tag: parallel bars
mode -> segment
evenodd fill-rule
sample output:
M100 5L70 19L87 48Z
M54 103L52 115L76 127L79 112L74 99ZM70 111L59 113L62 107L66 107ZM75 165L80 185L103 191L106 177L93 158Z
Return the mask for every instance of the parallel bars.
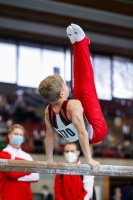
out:
M133 166L124 166L106 165L101 165L99 171L96 172L92 171L91 166L87 164L74 164L58 162L54 162L36 161L30 161L18 160L14 160L0 159L0 171L5 171L12 172L10 171L19 172L30 172L35 173L54 174L64 174L83 175L90 175L113 176L133 176Z

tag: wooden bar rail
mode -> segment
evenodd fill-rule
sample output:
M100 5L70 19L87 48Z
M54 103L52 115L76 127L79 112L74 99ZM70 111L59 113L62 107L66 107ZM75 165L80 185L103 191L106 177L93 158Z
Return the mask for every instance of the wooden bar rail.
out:
M24 172L40 173L51 174L72 174L79 175L77 174L83 175L110 176L133 176L133 166L124 166L106 165L101 165L99 170L97 171L92 171L91 166L87 164L74 164L58 162L54 162L36 161L30 161L18 160L14 160L0 159L0 171L5 171Z

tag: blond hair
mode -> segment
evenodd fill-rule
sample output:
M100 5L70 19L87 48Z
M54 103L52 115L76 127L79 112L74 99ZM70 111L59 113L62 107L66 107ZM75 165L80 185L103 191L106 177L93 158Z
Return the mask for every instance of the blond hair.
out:
M11 125L8 130L8 134L9 133L13 132L15 128L18 128L22 130L25 135L25 128L19 124L13 124L15 125Z
M40 82L38 89L38 91L41 97L49 102L55 102L59 99L59 95L61 91L62 87L63 80L60 76L54 75L50 75L52 76L49 76Z

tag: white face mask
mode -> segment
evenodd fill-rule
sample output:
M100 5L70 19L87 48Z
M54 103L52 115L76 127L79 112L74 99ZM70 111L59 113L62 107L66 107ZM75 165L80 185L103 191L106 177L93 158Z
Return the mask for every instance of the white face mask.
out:
M43 190L41 191L44 196L47 196L49 192L45 190Z
M65 154L65 159L68 161L66 162L73 163L77 160L77 155L75 153L69 152Z

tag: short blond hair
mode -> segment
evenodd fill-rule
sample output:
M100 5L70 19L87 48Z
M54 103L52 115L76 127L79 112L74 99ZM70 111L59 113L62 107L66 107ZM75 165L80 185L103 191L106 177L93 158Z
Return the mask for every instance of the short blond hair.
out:
M13 124L15 125L11 125L8 130L8 134L9 133L13 132L15 128L18 128L22 130L25 135L25 128L19 124Z
M55 102L59 99L59 95L61 91L62 87L62 83L64 82L62 78L60 76L54 75L50 75L52 76L49 76L40 82L38 89L38 91L41 97L49 102Z

